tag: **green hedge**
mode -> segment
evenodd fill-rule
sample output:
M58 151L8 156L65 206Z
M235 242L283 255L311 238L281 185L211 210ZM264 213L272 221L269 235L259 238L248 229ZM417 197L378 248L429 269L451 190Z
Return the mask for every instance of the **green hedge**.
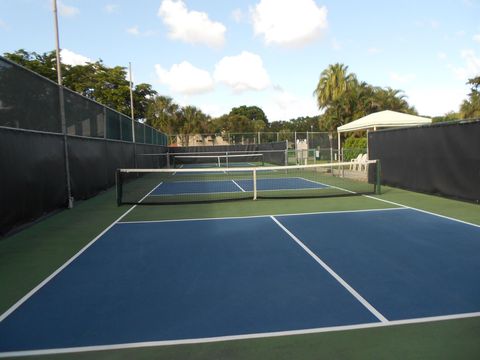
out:
M343 147L344 161L348 161L352 159L355 159L359 154L368 152L367 151L367 138L359 138L351 136L352 137L350 137L346 139Z

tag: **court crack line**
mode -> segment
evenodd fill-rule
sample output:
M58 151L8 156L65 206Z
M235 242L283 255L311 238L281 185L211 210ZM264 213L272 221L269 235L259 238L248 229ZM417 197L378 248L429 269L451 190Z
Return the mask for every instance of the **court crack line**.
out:
M290 231L277 219L273 216L269 217L285 232L306 252L321 266L338 282L353 296L366 308L382 323L389 323L388 319L386 318L374 307L354 289L342 278L331 268L322 260L300 240Z

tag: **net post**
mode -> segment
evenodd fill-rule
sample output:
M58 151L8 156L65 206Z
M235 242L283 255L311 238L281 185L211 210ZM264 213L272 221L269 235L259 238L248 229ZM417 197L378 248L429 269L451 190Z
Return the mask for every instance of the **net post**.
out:
M119 168L118 170L117 168L115 177L116 181L116 190L117 202L117 206L120 206L122 203L122 196L123 190L122 185L121 172Z
M376 175L375 184L375 193L376 195L380 195L381 193L381 169L380 160L376 160L376 166L375 177Z
M253 200L257 200L257 184L256 169L253 169Z

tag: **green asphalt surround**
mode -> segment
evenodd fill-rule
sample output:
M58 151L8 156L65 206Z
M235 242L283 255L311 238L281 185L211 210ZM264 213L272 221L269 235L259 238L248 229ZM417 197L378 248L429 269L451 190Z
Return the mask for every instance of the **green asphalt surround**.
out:
M170 346L43 356L33 358L76 359L131 359L214 359L218 358L241 359L285 359L289 358L304 359L370 359L374 358L403 359L480 359L480 317L466 319L446 320L426 323L324 333L187 345ZM73 209L63 211L0 241L0 314L4 312L74 255L120 216L128 210L131 206L116 206L114 189L80 203ZM123 221L242 216L389 208L396 205L365 197L354 196L338 198L273 200L247 200L216 203L154 206L138 206L125 217ZM383 187L383 194L378 198L480 225L480 205L386 187Z

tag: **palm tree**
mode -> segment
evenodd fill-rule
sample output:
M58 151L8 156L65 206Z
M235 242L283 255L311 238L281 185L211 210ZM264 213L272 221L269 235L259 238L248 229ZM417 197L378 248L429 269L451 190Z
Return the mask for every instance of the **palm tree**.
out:
M469 99L464 100L460 107L460 109L461 117L465 119L472 118L476 118L480 117L480 92L474 90L470 95L469 93Z
M402 90L393 89L389 87L385 88L378 88L375 94L375 98L380 107L376 111L384 110L388 110L404 112L409 113L416 114L416 111L412 108L411 108L406 100L406 96Z
M467 84L472 85L471 90L473 91L469 95L468 99L464 100L460 107L460 111L462 118L466 119L469 118L476 118L480 117L480 93L479 89L480 85L480 76L476 77L468 80Z
M180 116L178 118L179 131L178 132L181 138L181 141L184 146L188 146L189 142L190 135L200 133L204 131L207 125L207 116L199 109L194 106L187 106L182 108L180 112Z
M314 93L316 97L319 109L325 108L343 96L356 82L356 75L348 72L348 66L338 63L335 64L331 65L321 73L320 78Z
M164 96L156 96L149 106L147 110L146 120L147 124L161 131L170 135L178 133L177 118L178 118L179 106L175 103L174 103L172 98Z

